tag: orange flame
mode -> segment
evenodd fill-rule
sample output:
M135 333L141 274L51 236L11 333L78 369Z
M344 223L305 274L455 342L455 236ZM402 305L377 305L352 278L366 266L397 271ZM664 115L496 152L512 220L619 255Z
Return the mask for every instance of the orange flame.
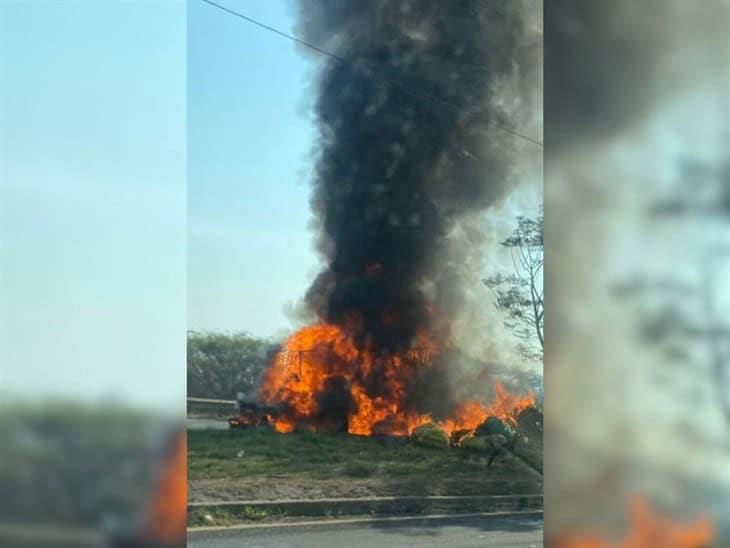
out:
M587 534L583 535L567 535L557 539L550 544L554 548L708 548L714 540L714 529L710 519L701 518L691 523L681 523L662 517L652 509L649 503L644 497L634 496L628 501L628 514L629 522L628 529L623 539L612 541L606 540L596 535Z
M416 427L432 421L431 414L414 412L406 407L406 388L421 367L428 367L437 349L436 344L423 334L419 335L415 345L418 349L404 354L377 358L369 349L359 350L349 335L338 326L327 324L318 324L303 328L290 336L265 374L259 393L260 399L267 403L286 403L289 413L272 421L278 432L289 433L299 424L304 424L317 413L316 394L324 388L327 380L336 377L343 378L349 385L351 398L355 405L348 415L348 433L360 435L384 434L409 435ZM517 413L534 403L534 395L520 396L511 394L499 383L495 383L495 400L488 407L474 401L463 402L449 418L437 423L448 434L458 430L473 430L490 415L515 424ZM367 378L372 373L379 375L378 395L372 395L366 390Z
M177 436L162 470L161 475L146 517L145 539L168 545L177 545L186 539L187 513L187 496L186 481L187 447L186 435L184 431Z
M479 403L474 401L463 402L455 411L452 417L438 422L439 426L449 434L461 430L474 430L490 416L496 417L512 426L516 426L516 418L521 411L535 404L534 394L531 392L524 396L519 396L508 392L498 380L494 385L495 398L489 406L485 407Z

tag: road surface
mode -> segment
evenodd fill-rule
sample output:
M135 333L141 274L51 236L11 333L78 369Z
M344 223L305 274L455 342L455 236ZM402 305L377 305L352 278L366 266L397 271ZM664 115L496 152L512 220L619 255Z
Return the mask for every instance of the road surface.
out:
M367 548L383 546L389 548L482 548L486 547L501 548L542 548L542 513L529 514L505 516L483 516L467 518L447 518L435 520L420 519L403 521L345 525L332 524L311 526L298 526L278 528L263 528L189 533L187 547L192 548L219 548L236 547L259 548Z

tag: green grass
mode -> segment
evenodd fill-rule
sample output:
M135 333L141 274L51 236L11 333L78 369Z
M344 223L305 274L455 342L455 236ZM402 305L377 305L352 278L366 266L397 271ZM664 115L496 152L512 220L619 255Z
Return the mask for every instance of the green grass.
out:
M426 475L444 477L472 477L476 474L483 474L486 468L484 458L471 452L457 449L446 450L384 441L375 438L302 432L283 435L265 430L227 431L211 431L188 431L188 479L249 478L256 476L283 475L306 476L321 479L349 477L354 478L384 478L413 475Z
M282 435L262 428L258 430L197 430L188 432L188 472L190 500L201 502L213 500L251 500L404 495L490 495L541 492L542 480L520 460L511 454L502 454L488 467L488 454L459 448L432 448L392 439L303 432Z

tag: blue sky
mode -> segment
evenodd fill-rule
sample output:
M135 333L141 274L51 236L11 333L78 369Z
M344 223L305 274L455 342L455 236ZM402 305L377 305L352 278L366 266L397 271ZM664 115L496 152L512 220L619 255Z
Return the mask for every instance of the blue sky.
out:
M317 130L312 116L313 78L322 58L287 39L198 0L188 3L188 327L197 330L245 331L261 337L281 336L294 327L284 310L300 300L318 271L318 259L313 249L313 235L307 226L312 219L309 204L311 173ZM289 34L296 34L294 3L284 0L219 0L221 4ZM501 238L510 232L516 212L535 213L539 199L539 184L520 189L514 199L504 206L507 213L492 215L492 222L503 223Z
M185 391L185 328L244 331L265 337L289 328L283 307L301 297L317 267L309 231L308 172L314 134L307 107L313 62L296 50L293 43L198 2L6 1L0 4L0 288L0 393L21 397L38 395L99 401L110 396L137 405L164 409L181 408ZM240 1L235 7L276 27L291 31L295 17L287 1Z
M185 386L185 357L186 95L186 4L181 2L4 1L0 5L0 216L0 391L18 396L41 394L98 401L109 395L135 405L182 409Z
M309 172L315 132L311 118L312 76L318 60L302 53L293 42L196 0L188 4L188 145L188 324L191 329L245 331L267 338L291 327L283 308L301 298L316 272L317 262L309 230ZM221 3L286 32L293 32L295 13L289 1L247 1Z
M293 327L284 310L301 298L318 269L310 225L309 186L316 132L312 118L313 78L320 59L299 49L290 41L198 1L5 1L0 4L0 254L0 393L27 396L39 393L97 401L110 396L139 405L182 409L185 386L185 329L243 331L264 337L280 335ZM288 0L227 0L225 4L283 31L293 32L295 14Z

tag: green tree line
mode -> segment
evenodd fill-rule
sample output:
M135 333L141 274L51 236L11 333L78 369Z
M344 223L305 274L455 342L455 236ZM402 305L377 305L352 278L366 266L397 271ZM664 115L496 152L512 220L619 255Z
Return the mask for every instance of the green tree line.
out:
M245 333L226 334L220 333L189 331L188 335L187 354L187 376L188 396L195 397L226 399L235 399L238 393L251 394L255 391L259 379L267 364L268 357L275 347L270 343Z

